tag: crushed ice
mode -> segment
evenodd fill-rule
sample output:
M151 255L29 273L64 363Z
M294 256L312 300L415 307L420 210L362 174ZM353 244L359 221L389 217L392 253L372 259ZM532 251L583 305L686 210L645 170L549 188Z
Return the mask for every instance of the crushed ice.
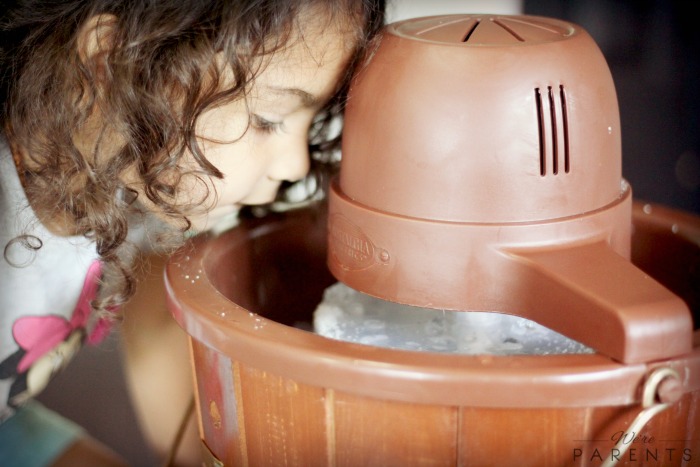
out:
M345 341L398 349L466 354L518 355L527 354L545 355L554 354L593 353L592 349L528 319L501 313L470 311L446 311L403 305L375 298L352 289L341 283L336 283L325 290L323 299L315 311L313 325L315 332L325 337Z

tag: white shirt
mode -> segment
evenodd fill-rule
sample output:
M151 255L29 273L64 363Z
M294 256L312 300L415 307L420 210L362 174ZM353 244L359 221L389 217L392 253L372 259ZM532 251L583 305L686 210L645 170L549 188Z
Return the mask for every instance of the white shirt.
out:
M94 326L89 304L97 292L101 269L94 243L82 237L61 237L51 234L38 220L28 202L16 171L10 149L4 136L0 135L0 422L14 413L14 408L43 389L52 375L62 368L91 333Z

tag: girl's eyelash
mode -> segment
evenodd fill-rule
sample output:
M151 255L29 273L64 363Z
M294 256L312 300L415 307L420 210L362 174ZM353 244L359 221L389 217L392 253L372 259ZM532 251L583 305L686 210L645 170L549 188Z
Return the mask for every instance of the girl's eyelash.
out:
M251 123L254 128L263 132L268 133L273 133L279 131L283 128L283 122L274 122L266 119L258 115L251 115Z

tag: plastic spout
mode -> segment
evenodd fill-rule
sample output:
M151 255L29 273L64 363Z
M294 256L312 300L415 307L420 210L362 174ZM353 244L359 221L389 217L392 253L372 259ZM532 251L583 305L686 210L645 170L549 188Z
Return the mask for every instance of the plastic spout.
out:
M536 251L509 251L514 271L509 271L506 277L512 278L503 285L509 288L509 295L518 301L514 306L519 315L535 321L582 343L611 358L628 364L667 359L691 352L693 327L691 314L685 302L629 261L612 250L606 243L600 242L559 249Z

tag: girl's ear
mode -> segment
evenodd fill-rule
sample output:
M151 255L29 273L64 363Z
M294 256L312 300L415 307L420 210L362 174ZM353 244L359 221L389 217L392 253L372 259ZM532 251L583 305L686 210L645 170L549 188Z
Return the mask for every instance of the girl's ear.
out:
M82 26L78 34L77 43L79 57L82 63L90 68L95 68L99 76L102 74L103 62L104 57L109 54L114 46L114 34L117 21L115 15L105 14L101 14L92 17Z

